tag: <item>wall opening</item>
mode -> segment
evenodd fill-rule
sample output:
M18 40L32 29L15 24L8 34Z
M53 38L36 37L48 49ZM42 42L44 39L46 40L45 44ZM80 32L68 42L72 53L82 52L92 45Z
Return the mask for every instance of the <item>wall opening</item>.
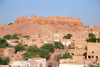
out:
M96 60L98 60L98 56L96 56Z
M89 59L91 59L91 56L88 56Z

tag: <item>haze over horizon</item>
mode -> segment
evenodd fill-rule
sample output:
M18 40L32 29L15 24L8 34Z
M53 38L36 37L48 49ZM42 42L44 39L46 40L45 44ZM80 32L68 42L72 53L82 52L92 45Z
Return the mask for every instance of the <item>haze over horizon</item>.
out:
M26 0L0 0L0 24L8 24L13 22L13 20L14 22L16 18L19 17L23 15L27 15L27 17L31 17L31 15L44 16L44 17L55 16L61 16L65 17L72 16L74 18L81 18L81 20L83 23L83 25L99 25L100 27L100 0L47 0L49 1L45 0L28 0L30 1Z

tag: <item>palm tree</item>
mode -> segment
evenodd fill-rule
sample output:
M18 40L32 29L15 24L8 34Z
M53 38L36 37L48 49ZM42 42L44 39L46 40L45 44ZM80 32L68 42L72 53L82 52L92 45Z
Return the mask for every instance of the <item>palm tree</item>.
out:
M21 44L23 45L23 33L20 33L19 36L21 40Z

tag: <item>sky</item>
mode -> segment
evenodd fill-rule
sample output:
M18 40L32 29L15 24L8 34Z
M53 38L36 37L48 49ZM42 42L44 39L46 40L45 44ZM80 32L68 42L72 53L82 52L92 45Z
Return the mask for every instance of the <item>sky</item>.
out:
M100 0L0 0L0 24L7 24L11 23L16 20L16 18L21 16L24 15L28 15L26 16L31 17L31 15L44 16L44 17L55 16L61 16L65 17L72 16L74 18L81 18L81 22L82 21L84 26L87 25L94 25L92 26L99 25L100 27Z

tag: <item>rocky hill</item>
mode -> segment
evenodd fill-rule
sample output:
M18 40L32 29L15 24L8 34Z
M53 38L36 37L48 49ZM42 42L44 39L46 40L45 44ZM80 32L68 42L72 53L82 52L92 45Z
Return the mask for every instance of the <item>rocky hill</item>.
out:
M43 18L45 17L37 17L36 15L32 15L31 18L29 18L25 15L20 17L19 17L12 23L26 23L24 22L35 23L36 22L41 25L45 25L45 24L49 23L57 25L59 24L63 25L66 24L70 26L71 27L76 26L74 25L82 26L83 25L80 19L81 18L72 18L71 16L67 18L68 17L64 17L54 16Z
M32 15L31 18L29 18L25 15L20 17L19 17L12 23L14 24L9 25L5 24L7 25L0 25L0 37L2 37L7 34L22 33L26 34L27 35L33 35L37 33L41 34L42 35L48 34L48 35L56 33L62 33L70 31L76 31L74 32L79 31L81 32L82 31L88 31L92 29L93 30L99 30L100 28L99 26L95 26L95 27L90 25L88 26L83 26L83 24L80 19L81 18L77 18L67 17L69 18L65 17L54 16L43 18L45 17L36 17L36 15Z

